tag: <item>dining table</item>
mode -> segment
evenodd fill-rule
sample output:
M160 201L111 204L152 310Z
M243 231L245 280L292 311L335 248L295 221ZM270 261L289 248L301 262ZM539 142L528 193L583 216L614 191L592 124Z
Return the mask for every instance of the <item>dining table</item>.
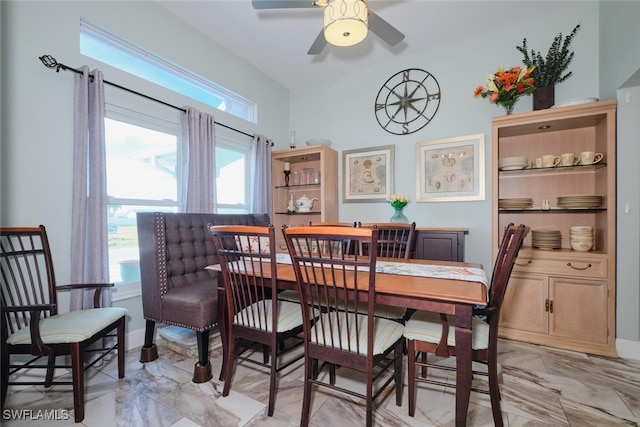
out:
M404 260L378 258L376 263L375 286L375 297L377 303L447 314L455 315L456 365L456 391L455 424L460 427L466 425L472 378L472 316L474 306L483 306L487 304L488 279L482 265L475 263L438 261L413 259ZM277 290L296 289L296 277L289 255L278 253L276 257L277 267ZM225 326L228 320L224 314L224 287L219 285L220 331L222 344L225 349L227 339ZM205 267L213 271L221 272L220 264ZM224 351L223 366L227 363ZM270 274L269 269L263 271Z

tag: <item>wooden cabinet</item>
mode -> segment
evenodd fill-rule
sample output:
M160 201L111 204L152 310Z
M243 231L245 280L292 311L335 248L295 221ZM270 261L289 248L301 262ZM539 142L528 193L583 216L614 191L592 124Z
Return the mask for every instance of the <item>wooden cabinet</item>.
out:
M282 225L293 226L308 225L310 221L319 222L338 221L338 153L326 145L317 145L298 148L272 151L272 209L271 220L276 230L277 252L287 252L286 244L280 230ZM304 196L310 199L315 199L310 212L289 212L288 208L291 201L295 201ZM286 185L284 171L286 162L290 168L289 185ZM311 177L307 181L307 177L312 171L320 173L319 182ZM297 172L301 180L294 183L293 176Z
M506 293L501 315L500 336L539 344L615 357L616 169L616 100L611 100L498 117L492 120L492 219L494 258L505 226L510 222L527 224L532 230L553 229L561 233L560 248L546 249L537 243L534 247L530 231L518 258ZM604 154L603 160L596 164L559 167L499 170L500 159L523 156L531 161L548 154L559 156L564 153L579 154L585 150ZM587 225L595 228L595 247L587 253L571 250L569 231L573 225ZM602 197L602 205L568 208L557 203L558 196L595 195ZM531 198L534 206L525 208L500 207L499 199ZM550 205L543 208L545 200Z
M417 228L414 243L412 258L430 260L453 261L464 262L464 248L465 236L468 232L468 229L462 228Z

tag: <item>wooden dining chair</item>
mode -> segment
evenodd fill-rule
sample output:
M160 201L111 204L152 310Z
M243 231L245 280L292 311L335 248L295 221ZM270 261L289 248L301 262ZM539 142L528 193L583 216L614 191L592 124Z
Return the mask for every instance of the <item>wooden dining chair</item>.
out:
M305 359L304 390L301 426L307 426L309 422L312 386L324 387L366 400L366 425L371 426L373 422L373 402L389 384L395 383L396 403L399 407L402 402L402 388L403 324L394 321L374 316L376 264L377 258L375 249L366 256L344 254L335 243L349 240L358 244L367 243L377 248L378 231L374 229L335 227L293 227L284 229L285 240L292 260L301 301L300 307L304 321L304 355ZM366 374L366 383L364 391L337 384L330 372L328 382L319 376L321 368L326 366L331 369L337 366L341 369L349 368ZM360 313L354 308L365 303L368 309L366 313ZM327 248L320 251L313 248Z
M113 351L117 351L118 378L125 378L125 323L127 309L119 307L100 308L101 290L112 287L113 283L97 284L78 284L57 286L55 279L53 261L45 227L40 227L0 228L0 283L2 335L0 344L1 362L1 400L3 410L9 385L43 385L47 388L53 385L72 385L74 416L75 422L81 422L85 415L85 387L84 372ZM61 313L56 292L74 289L95 289L93 301L95 308ZM72 381L59 378L54 380L54 370L71 368ZM26 378L15 374L33 369L47 372L40 379L37 375L27 374ZM71 365L67 362L66 357L70 357ZM63 356L61 361L57 362L58 356ZM46 363L38 362L44 358Z
M411 252L414 240L416 222L410 223L358 223L358 227L363 228L374 228L378 230L379 236L377 246L377 257L389 260L397 259L406 260L411 258ZM376 307L376 315L383 317L400 321L404 321L408 316L406 308L379 304ZM370 250L368 243L363 243L360 249L360 253L367 254Z
M308 225L311 227L350 227L352 228L357 226L357 222L317 222L309 221ZM287 301L300 303L300 298L298 292L295 290L284 290L279 293L278 298ZM354 251L353 247L350 241L344 241L342 242L335 242L334 244L340 245L345 253L353 253Z
M266 227L254 226L211 226L210 231L215 244L221 267L225 298L225 316L226 337L224 362L224 379L223 396L229 396L235 361L243 361L252 363L268 368L270 372L268 415L272 416L275 408L276 380L279 372L302 358L301 353L283 363L279 363L279 356L294 349L303 340L294 338L302 333L302 315L299 304L280 300L274 297L277 293L277 277L275 243L275 234L273 226ZM263 345L263 357L262 362L245 353L251 348L246 343L257 343Z
M509 224L505 231L497 257L494 264L487 307L473 313L483 315L484 319L474 316L472 320L472 360L487 365L487 372L472 371L474 374L488 375L489 390L472 387L472 390L490 395L493 417L495 426L503 426L503 421L500 406L500 396L497 369L497 351L499 316L504 295L517 256L528 230L524 225ZM411 316L406 325L404 334L408 342L408 365L409 415L414 417L416 402L416 381L444 386L452 385L427 377L427 367L452 371L456 368L428 363L427 354L432 353L440 357L456 356L455 335L455 316L423 311L417 311ZM416 377L416 367L421 367L421 377Z

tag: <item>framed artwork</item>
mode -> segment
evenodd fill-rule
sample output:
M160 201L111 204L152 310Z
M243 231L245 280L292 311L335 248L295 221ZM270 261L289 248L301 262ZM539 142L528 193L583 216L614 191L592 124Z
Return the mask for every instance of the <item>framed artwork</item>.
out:
M343 202L386 202L386 199L392 195L394 190L394 145L383 146L343 151Z
M463 136L416 143L416 202L433 202L485 200L485 193L484 134L476 134Z

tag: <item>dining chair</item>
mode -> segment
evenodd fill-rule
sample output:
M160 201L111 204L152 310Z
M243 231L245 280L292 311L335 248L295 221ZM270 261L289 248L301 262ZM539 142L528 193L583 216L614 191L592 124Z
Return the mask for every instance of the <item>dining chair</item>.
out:
M350 227L352 228L357 226L357 222L317 222L309 221L308 226L312 227ZM283 290L278 294L278 298L287 301L300 303L300 298L298 292L295 290ZM340 245L345 253L353 253L354 249L350 241L345 241L343 242L335 242L334 244Z
M300 346L303 340L294 338L302 333L303 325L299 304L280 300L274 297L277 293L277 277L275 243L275 234L273 226L211 226L210 230L218 255L221 268L225 299L225 316L226 337L224 363L225 370L224 377L223 396L229 396L235 361L245 361L268 368L270 372L268 415L272 416L275 408L276 380L279 372L302 358L302 354L296 355L285 362L279 364L280 356ZM263 361L253 358L248 343L263 344Z
M485 308L474 310L474 314L483 316L474 316L472 320L472 360L487 365L487 372L473 371L473 374L488 375L489 390L474 387L472 390L490 395L493 417L495 426L503 426L503 421L500 406L500 396L497 369L497 351L499 316L504 295L517 256L528 230L526 226L509 224L504 233L499 251L493 267L492 277L488 294L488 302ZM409 416L415 416L416 381L444 386L452 385L427 377L427 367L455 371L454 367L427 363L427 354L432 353L440 357L456 356L455 327L455 316L417 310L410 318L406 324L404 335L408 343L408 364ZM416 367L421 367L421 377L416 378Z
M119 307L100 308L102 290L112 287L114 283L102 284L76 284L56 286L52 256L45 227L41 225L37 227L0 228L0 290L2 314L2 337L0 345L1 361L1 401L3 410L9 385L44 385L47 389L53 385L72 385L74 417L75 422L81 422L85 415L85 371L113 351L117 351L118 378L125 378L125 321L127 309ZM93 300L94 308L60 313L57 296L58 291L70 291L75 289L95 289ZM62 369L71 368L71 381L62 377L54 378L55 368ZM47 371L42 377L30 374L26 377L18 375L11 381L13 375L33 369ZM64 356L59 364L57 356ZM38 362L45 357L47 363ZM70 357L71 366L67 360L65 356Z
M411 259L411 252L414 241L416 222L411 223L358 223L358 227L365 228L371 228L375 227L379 230L378 251L378 258L407 259ZM367 253L368 249L365 244L362 252Z
M373 402L390 384L395 383L396 404L401 407L402 399L403 325L398 322L374 316L377 251L373 250L367 256L344 254L335 243L347 240L360 244L366 242L377 248L378 231L374 229L335 227L291 227L283 230L295 273L298 291L301 297L300 307L304 321L304 387L301 426L307 426L309 422L312 386L324 387L366 400L366 425L371 426L373 422ZM365 390L349 388L344 384L338 384L330 372L328 381L319 375L324 366L354 369L366 374ZM360 313L354 308L361 304L367 304L367 313Z
M406 260L411 258L411 250L413 245L415 232L416 223L362 223L358 222L357 226L361 228L374 228L378 230L379 236L377 246L377 254L378 258L385 258L389 260L397 259ZM378 304L375 306L376 315L387 318L399 321L404 321L408 315L407 308ZM370 251L369 244L365 243L360 248L361 254L366 254Z

